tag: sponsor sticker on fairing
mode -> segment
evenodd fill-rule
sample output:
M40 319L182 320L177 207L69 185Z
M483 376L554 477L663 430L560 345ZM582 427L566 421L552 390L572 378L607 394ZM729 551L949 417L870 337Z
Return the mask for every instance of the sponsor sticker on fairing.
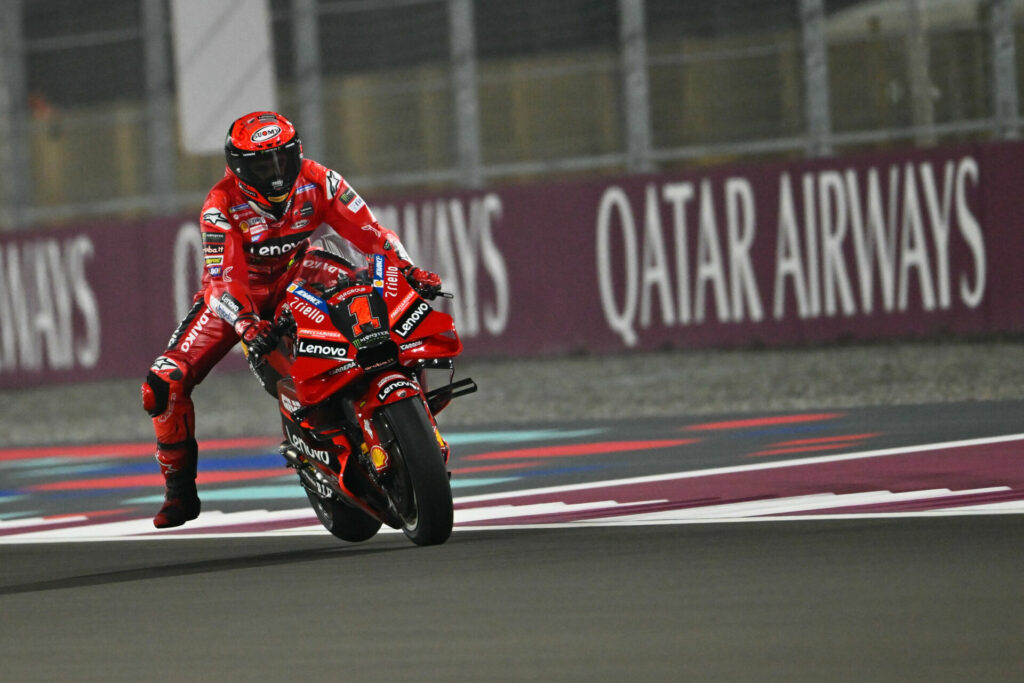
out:
M421 301L418 305L409 309L395 325L393 329L396 334L403 339L407 338L421 323L432 309L425 301Z
M344 364L336 367L330 370L326 373L328 376L332 376L346 372L358 367L360 366L354 361L349 362Z
M357 295L366 293L365 285L356 285L345 289L332 296L331 299L332 303L342 302L349 298Z
M327 314L314 306L304 301L294 302L291 306L292 311L307 318L314 323L319 324L323 322L327 319Z
M400 269L394 265L387 265L386 270L383 296L387 299L396 298L399 292L399 284L401 280L401 276Z
M369 455L371 461L375 469L379 472L386 470L389 464L389 459L387 451L378 445L374 445L371 449Z
M361 335L353 340L353 345L358 349L369 348L378 345L388 340L389 336L388 330L380 330ZM391 363L390 359L386 359L372 366L365 367L366 371L380 367L385 367Z
M332 459L329 451L315 448L309 444L298 434L294 433L290 427L287 425L285 431L292 446L301 453L309 458L315 459L328 466L332 466Z
M323 340L311 340L299 338L295 348L297 356L324 358L338 360L347 360L348 344Z
M313 328L298 327L296 334L301 337L306 337L314 339L337 341L341 342L345 341L345 337L339 332L331 330L324 330Z
M281 393L280 398L281 402L285 409L291 414L300 409L302 406L300 402L285 395Z
M384 402L394 391L399 390L398 397L403 398L411 392L417 391L418 387L412 382L404 379L390 383L379 390L377 397L380 402Z
M385 259L383 255L377 254L374 255L373 278L373 286L382 297L383 295L385 268Z
M392 325L401 318L412 304L419 300L419 295L414 291L410 291L395 304L394 303L389 313L389 321Z
M300 286L293 283L288 286L287 291L291 293L325 313L329 312L326 304L323 300Z

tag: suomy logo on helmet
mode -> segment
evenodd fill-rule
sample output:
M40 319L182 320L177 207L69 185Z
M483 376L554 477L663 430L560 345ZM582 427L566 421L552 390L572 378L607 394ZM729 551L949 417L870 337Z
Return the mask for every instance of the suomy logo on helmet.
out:
M268 125L256 130L251 136L251 141L257 143L266 141L279 135L282 131L281 127L277 125Z

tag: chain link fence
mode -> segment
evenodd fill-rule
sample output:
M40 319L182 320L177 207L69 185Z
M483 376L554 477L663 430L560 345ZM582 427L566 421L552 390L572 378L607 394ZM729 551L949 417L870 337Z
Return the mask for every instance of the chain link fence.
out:
M299 126L307 154L337 169L370 195L575 177L588 174L655 171L755 159L825 156L895 145L927 146L1018 137L1019 128L1021 0L590 0L270 0L279 108ZM224 170L221 155L187 155L178 139L167 0L6 0L0 19L0 162L6 170L0 189L0 227L14 229L73 220L159 215L194 209Z

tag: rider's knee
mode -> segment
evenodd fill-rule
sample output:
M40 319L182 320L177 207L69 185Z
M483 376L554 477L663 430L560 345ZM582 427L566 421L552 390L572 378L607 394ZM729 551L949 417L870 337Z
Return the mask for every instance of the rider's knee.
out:
M179 393L184 388L185 372L177 362L165 356L161 356L153 363L141 388L143 409L153 418L163 414L168 408L171 395Z

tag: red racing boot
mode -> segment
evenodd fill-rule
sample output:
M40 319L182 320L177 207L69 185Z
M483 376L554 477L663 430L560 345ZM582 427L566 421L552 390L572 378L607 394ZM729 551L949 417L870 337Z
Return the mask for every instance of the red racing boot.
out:
M156 457L165 479L166 490L164 504L153 520L155 528L168 528L180 526L189 521L196 519L200 513L201 506L196 487L197 447L193 439L182 448L158 448Z

